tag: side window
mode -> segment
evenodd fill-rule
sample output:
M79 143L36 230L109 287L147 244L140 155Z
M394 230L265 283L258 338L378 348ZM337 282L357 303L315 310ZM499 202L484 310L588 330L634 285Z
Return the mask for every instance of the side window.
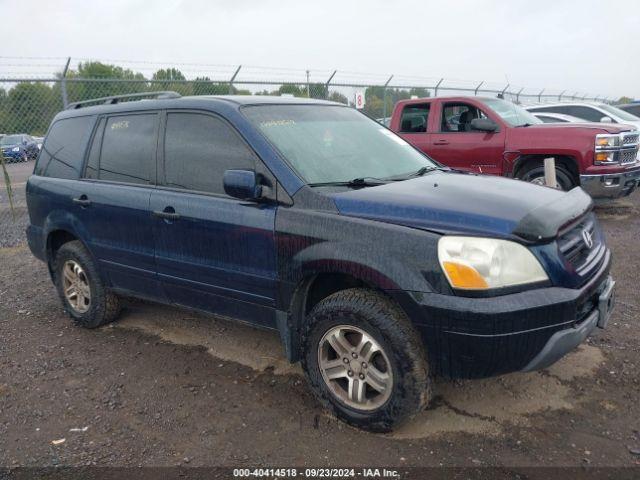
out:
M102 118L99 123L94 136L89 153L84 178L97 179L98 177L100 151L101 149L103 135L106 119Z
M593 108L585 106L571 106L569 109L568 114L572 115L579 118L592 122L600 122L601 118L608 115Z
M426 103L427 104L413 104L405 106L402 112L401 119L401 133L421 133L426 132L427 128L428 118L430 108L430 104Z
M164 163L165 185L172 187L217 194L224 194L223 175L226 169L255 169L255 155L244 143L235 131L221 119L209 115L196 113L168 113L164 145Z
M474 106L463 103L445 103L442 109L441 128L441 132L471 132L471 121L474 119L483 118L487 118L485 114L481 110Z
M147 184L151 182L152 175L155 171L155 155L157 139L156 137L158 118L158 114L134 114L109 117L106 122L102 143L98 172L98 179L105 180L130 183Z
M53 124L45 140L34 171L36 175L68 179L76 179L80 177L84 154L90 134L93 121L95 117L85 116L58 120Z

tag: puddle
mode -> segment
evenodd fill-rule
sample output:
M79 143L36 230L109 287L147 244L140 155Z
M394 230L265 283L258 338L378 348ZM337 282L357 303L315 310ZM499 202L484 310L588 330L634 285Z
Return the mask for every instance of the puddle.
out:
M577 401L567 383L575 378L592 376L604 359L601 349L584 344L544 372L518 373L483 380L437 381L434 390L437 396L432 408L422 413L389 436L398 439L423 438L442 433L460 432L490 435L499 435L506 424L530 425L529 414L564 409L572 409ZM148 304L136 304L127 311L120 322L114 324L115 328L133 329L157 336L170 343L205 347L212 356L224 361L232 361L259 371L272 368L274 373L281 375L292 374L303 375L300 366L289 364L285 359L278 335L274 332L261 330L235 322L189 314L181 310Z

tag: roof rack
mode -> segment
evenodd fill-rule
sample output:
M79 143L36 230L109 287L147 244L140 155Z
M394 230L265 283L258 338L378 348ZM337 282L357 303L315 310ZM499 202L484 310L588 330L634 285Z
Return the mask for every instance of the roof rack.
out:
M170 99L181 98L180 94L174 91L155 91L153 92L149 92L112 96L97 98L75 102L69 104L66 109L78 109L89 104L102 104L111 105L119 103L121 100L125 100L138 98L153 97L157 99Z

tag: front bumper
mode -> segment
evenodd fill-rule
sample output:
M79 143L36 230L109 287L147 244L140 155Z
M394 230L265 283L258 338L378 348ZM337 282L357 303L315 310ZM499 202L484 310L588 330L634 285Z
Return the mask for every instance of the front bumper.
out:
M432 371L439 375L452 378L482 378L517 371L545 368L581 343L593 330L601 317L597 314L601 307L600 297L611 281L609 273L611 259L608 251L605 260L592 279L579 289L549 287L489 298L472 298L430 293L412 293L411 306L399 301L414 323L424 340Z
M612 174L580 175L580 183L582 188L594 198L605 198L612 199L627 196L633 192L640 184L640 165L631 168L619 173Z

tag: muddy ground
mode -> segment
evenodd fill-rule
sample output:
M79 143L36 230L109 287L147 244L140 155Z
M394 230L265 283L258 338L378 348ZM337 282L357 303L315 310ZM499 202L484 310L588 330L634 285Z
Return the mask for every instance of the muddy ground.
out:
M615 256L613 273L618 283L618 305L607 330L597 332L587 343L548 370L477 381L436 381L436 397L429 409L391 435L371 434L355 430L326 415L310 394L299 367L286 364L276 333L256 330L222 319L138 301L129 301L119 322L91 332L75 327L63 312L44 265L33 258L25 245L20 228L0 212L0 300L0 466L98 465L103 466L338 466L342 465L433 466L640 466L640 346L639 281L640 193L630 199L597 211ZM26 178L32 166L9 165L18 185ZM4 209L6 195L0 190Z

